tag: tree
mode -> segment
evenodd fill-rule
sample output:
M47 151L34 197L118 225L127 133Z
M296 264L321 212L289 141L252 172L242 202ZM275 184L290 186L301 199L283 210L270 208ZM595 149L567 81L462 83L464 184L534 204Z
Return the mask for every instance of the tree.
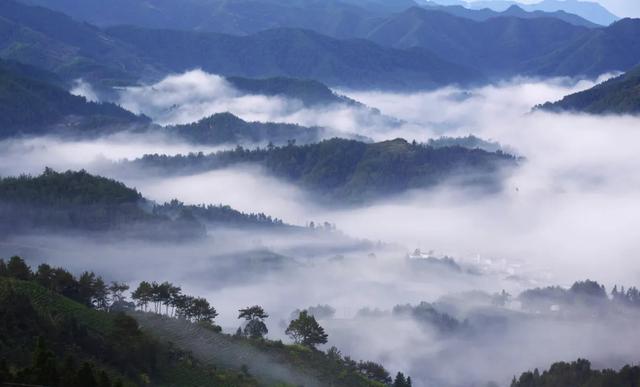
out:
M300 344L315 349L316 345L327 343L328 336L325 332L323 328L319 325L314 316L308 314L307 310L302 310L297 319L291 321L285 332L289 336L293 339L295 343Z
M367 361L358 363L358 370L369 379L382 383L386 385L390 384L392 381L391 377L382 365L371 361Z
M394 380L392 387L411 387L412 383L410 377L406 378L402 372L398 372Z
M111 304L116 303L122 303L125 299L124 293L130 288L128 284L114 281L108 286L109 297Z
M21 280L25 280L26 281L31 279L32 275L31 269L29 267L22 258L16 256L12 256L7 265L7 272L8 276Z
M244 318L247 322L244 328L244 335L253 339L259 339L264 337L268 332L264 319L268 318L268 315L261 306L256 305L254 306L245 308L239 310L239 314L238 318L240 319Z
M131 298L135 301L136 305L146 311L147 306L152 299L152 285L146 281L142 281L139 285L137 289L132 293Z

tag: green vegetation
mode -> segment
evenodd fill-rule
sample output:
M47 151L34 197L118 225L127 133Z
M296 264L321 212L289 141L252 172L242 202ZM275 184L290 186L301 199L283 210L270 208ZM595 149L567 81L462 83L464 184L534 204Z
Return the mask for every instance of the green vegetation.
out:
M205 227L217 225L259 227L284 226L282 221L263 214L247 214L234 210L228 206L198 205L188 206L176 200L158 206L144 199L140 193L114 180L89 174L85 171L70 171L59 173L47 168L42 175L0 178L0 229L7 233L16 233L37 230L46 230L56 232L66 230L81 230L87 232L115 232L132 237L181 239L202 237L205 232Z
M558 112L562 111L581 112L596 114L640 114L640 66L618 77L608 80L590 89L567 96L561 100L553 103L548 102L536 108L544 110Z
M206 155L202 153L176 156L156 155L147 155L132 162L136 166L153 168L176 173L218 169L241 163L251 163L259 165L275 175L300 185L320 197L338 199L348 202L357 202L403 192L410 189L429 188L448 180L476 186L495 187L499 185L501 168L516 166L517 158L499 151L492 153L477 149L469 149L457 146L436 148L399 139L372 144L336 138L315 144L297 146L290 142L287 146L260 148L250 150L239 147L232 151L225 151Z
M227 386L231 387L307 385L311 387L331 386L342 387L411 387L410 379L399 373L393 384L388 372L381 365L371 362L356 362L333 347L325 353L315 349L315 344L326 343L327 336L317 322L304 311L291 325L306 325L313 319L313 328L300 330L308 333L298 346L265 339L266 329L245 329L246 335L223 335L213 321L217 314L207 300L182 294L180 288L169 283L141 282L132 295L136 305L127 301L124 293L128 288L126 284L114 282L107 286L101 278L92 273L84 273L77 278L65 270L42 264L34 273L20 257L12 257L8 262L0 261L0 382L23 383L44 383L48 386L72 387L143 386ZM239 318L245 319L248 328L254 322L262 322L269 315L258 305L239 310Z
M69 123L70 117L74 117L71 125L66 125L58 130L69 132L80 131L86 134L98 128L103 129L119 125L148 123L148 119L140 117L113 104L88 102L85 98L70 94L58 84L50 83L55 77L37 69L12 62L0 61L0 138L12 136L22 133L29 134L48 134L51 129L65 122Z
M279 96L292 99L296 99L302 102L305 106L324 105L335 103L357 104L357 102L346 97L338 95L322 83L314 80L301 79L278 77L258 79L245 78L241 77L227 77L227 81L231 83L236 89L249 94L255 94L271 96Z
M293 140L300 143L309 143L318 141L324 129L316 127L304 127L296 124L276 123L247 122L230 113L218 113L193 123L181 125L169 126L164 129L170 134L174 134L194 143L216 145L224 144L253 143L267 143L284 144L288 141Z
M0 271L0 360L0 377L3 382L42 384L64 387L142 386L151 383L158 386L210 386L225 385L242 387L257 386L257 381L239 372L217 369L199 362L188 353L161 342L141 330L135 320L119 312L109 312L94 305L77 302L59 293L60 288L47 286L47 279L42 276L46 271L41 264L36 273L31 274L27 280L14 278L15 271ZM62 268L56 268L55 283L59 285L65 281L69 284L81 287L82 277L76 279ZM5 267L21 267L21 276L26 266L19 258L13 257Z
M285 332L288 335L293 339L296 344L300 344L310 348L315 348L315 345L326 344L328 336L325 332L323 328L319 325L314 316L310 314L305 310L300 312L298 317L291 321Z
M565 387L569 386L590 387L636 387L640 386L640 366L625 366L618 371L610 369L598 370L593 370L589 361L583 359L579 359L571 363L561 362L553 364L548 370L541 373L536 368L532 373L531 371L523 373L518 379L514 378L510 387Z

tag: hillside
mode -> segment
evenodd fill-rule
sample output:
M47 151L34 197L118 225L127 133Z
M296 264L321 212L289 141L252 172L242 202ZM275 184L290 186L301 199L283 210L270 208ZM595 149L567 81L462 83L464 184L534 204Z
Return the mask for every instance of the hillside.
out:
M343 96L338 95L322 83L314 80L287 78L282 77L270 78L256 79L237 77L229 77L225 79L235 88L245 93L272 96L277 96L300 100L305 106L326 105L336 103L341 103L356 104L357 102Z
M303 384L312 387L330 385L337 387L383 387L390 378L388 372L375 363L353 361L333 348L325 353L318 350L311 344L286 345L281 342L239 333L233 336L221 333L214 321L218 314L206 299L183 294L181 288L170 283L143 282L131 293L132 303L125 294L130 286L116 281L108 285L91 271L76 277L64 269L42 264L34 271L19 257L13 257L8 261L0 261L0 382L92 387L144 386L214 386L237 387L264 386L283 387ZM383 376L385 384L375 380ZM269 317L262 312L260 319ZM405 383L397 387L411 387Z
M38 134L47 133L55 127L59 130L64 131L89 134L93 130L112 130L116 127L148 123L148 119L125 110L114 104L88 102L84 97L74 96L61 87L61 81L54 75L27 65L23 65L15 62L0 61L0 138L14 136L18 134Z
M96 27L74 20L68 16L42 7L28 6L9 0L3 0L0 4L0 57L10 59L40 67L55 73L67 80L81 78L105 85L121 84L125 82L132 82L143 74L148 76L159 73L153 67L141 62L136 53L124 45L109 37Z
M499 185L502 168L515 166L517 162L514 157L500 152L492 153L481 150L458 147L433 147L417 144L411 144L401 139L376 143L369 143L335 138L315 144L298 146L290 145L265 149L247 150L240 148L234 150L205 155L201 153L183 156L149 155L130 162L130 166L148 168L163 173L189 173L228 167L240 163L249 163L260 166L276 176L296 184L321 197L339 199L344 202L360 202L400 193L411 189L428 188L447 181L467 185L494 188Z
M529 72L534 75L559 76L576 76L580 75L594 77L608 72L623 71L628 71L640 63L640 19L622 19L608 27L591 30L582 36L566 43L558 49L533 60L526 64Z
M305 127L295 124L277 123L247 122L230 113L218 113L193 123L165 127L165 131L178 136L194 143L216 145L226 144L261 143L286 144L290 139L300 143L309 143L318 141L326 130L316 127Z
M46 289L35 281L26 281L8 278L4 272L0 277L0 319L2 326L0 337L0 382L34 383L51 385L117 387L146 385L150 381L159 386L181 385L186 386L225 385L239 387L252 387L258 385L257 381L237 371L221 370L199 362L188 353L164 343L145 332L141 331L135 320L121 313L110 313L90 308L78 302ZM7 370L20 370L14 374Z
M428 10L415 7L387 19L367 34L367 38L382 45L399 48L420 47L427 48L439 56L455 63L470 63L479 71L487 75L503 77L529 71L527 62L559 49L565 44L579 38L588 33L591 29L576 26L551 18L524 19L517 17L503 17L491 18L484 21L478 21L457 17L438 10Z
M567 96L561 100L553 103L549 102L542 105L536 108L544 110L557 112L561 111L580 112L595 114L636 114L640 113L640 66L618 77L611 79L596 86L590 89Z
M510 387L534 387L577 386L586 386L603 387L608 386L631 387L637 386L640 378L640 367L627 365L618 370L609 369L601 370L593 369L590 362L584 359L579 359L571 363L563 362L553 363L550 368L541 372L536 369L532 372L531 371L525 372L518 378L514 378Z
M195 238L204 236L206 225L213 224L233 226L241 224L247 227L263 227L282 226L283 222L263 214L247 214L236 211L226 206L185 206L178 202L157 205L143 198L139 192L114 180L88 174L84 171L59 173L48 169L41 175L0 178L0 228L4 234L44 231L56 233L65 232L81 232L98 235L110 232L118 235L131 237L176 239Z

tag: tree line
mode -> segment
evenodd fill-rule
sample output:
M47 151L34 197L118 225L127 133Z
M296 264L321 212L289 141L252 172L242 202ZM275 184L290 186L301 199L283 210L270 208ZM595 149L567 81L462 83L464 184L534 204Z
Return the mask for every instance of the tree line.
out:
M108 283L101 277L92 272L86 271L77 277L65 269L52 267L46 263L40 264L34 272L21 257L15 256L6 261L0 258L0 277L7 277L25 281L33 281L50 291L60 294L91 308L108 312L137 311L160 314L172 318L184 319L207 327L216 332L221 332L221 328L214 323L218 313L207 299L184 294L181 288L169 282L141 281L137 287L131 291L131 302L126 294L130 289L129 285L115 281ZM336 347L331 347L325 354L342 368L358 373L371 380L377 381L391 387L411 387L411 379L398 371L394 380L382 365L369 361L357 362L347 356L342 356ZM285 331L295 344L317 351L317 346L328 343L328 335L312 313L307 310L297 310ZM264 340L269 332L265 322L269 315L262 306L254 305L239 309L237 318L243 322L233 336L253 340ZM92 367L89 363L66 373L70 374L82 372L84 378L92 378L98 383L103 376L99 371L86 371ZM28 375L37 375L54 372L50 366L46 371L34 359L34 367L25 369ZM21 379L0 369L0 376L5 375L6 380ZM52 360L51 365L58 363ZM99 386L104 384L88 384Z

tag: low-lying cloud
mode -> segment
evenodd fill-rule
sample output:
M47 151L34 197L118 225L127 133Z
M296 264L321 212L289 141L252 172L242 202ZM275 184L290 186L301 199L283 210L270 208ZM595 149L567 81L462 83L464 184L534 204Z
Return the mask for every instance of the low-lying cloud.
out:
M121 104L136 112L146 113L159 123L183 123L228 110L247 120L282 121L326 126L382 140L399 136L424 141L435 136L474 135L499 142L527 159L507 180L505 191L482 195L448 187L412 192L357 208L331 208L312 202L304 191L249 165L187 176L163 176L143 170L134 175L119 170L110 162L147 153L183 153L208 149L144 135L123 134L97 140L72 141L50 138L11 140L0 142L1 174L38 173L46 164L61 169L83 167L121 179L153 200L164 201L176 197L188 203L225 203L244 211L265 213L302 226L310 221L334 223L349 236L371 240L356 249L342 238L307 239L299 234L214 230L205 241L189 244L151 244L133 241L103 242L81 237L25 236L2 242L1 252L23 252L33 263L46 260L78 270L94 269L110 278L136 283L141 280L175 281L190 293L207 296L220 313L219 321L228 333L238 328L237 308L260 303L269 313L270 338L284 338L282 326L293 310L326 303L337 310L334 316L320 321L328 330L330 343L353 357L383 362L389 369L408 371L417 386L480 386L492 379L505 386L512 375L534 367L547 367L551 362L588 356L598 366L616 366L637 361L636 312L601 319L529 314L512 305L504 308L470 302L469 292L480 291L490 295L504 289L514 295L529 287L557 284L568 286L574 281L590 278L607 284L637 285L640 277L637 242L640 238L640 187L639 118L630 116L593 116L530 111L533 106L591 86L595 81L541 80L526 79L470 90L447 88L430 92L406 94L344 91L340 92L403 122L399 125L387 125L365 108L353 114L352 107L305 108L301 104L278 97L246 96L234 90L221 78L197 71L169 77L156 85L122 91ZM483 328L470 335L444 336L416 321L392 315L393 305L436 301L449 297L461 299L456 318ZM458 271L427 264L417 268L405 255L417 248L453 257L462 269ZM285 263L267 270L260 259L265 253L281 256ZM237 259L249 257L250 265L237 267L236 276L226 275ZM358 310L366 307L379 311L379 317L359 317Z

